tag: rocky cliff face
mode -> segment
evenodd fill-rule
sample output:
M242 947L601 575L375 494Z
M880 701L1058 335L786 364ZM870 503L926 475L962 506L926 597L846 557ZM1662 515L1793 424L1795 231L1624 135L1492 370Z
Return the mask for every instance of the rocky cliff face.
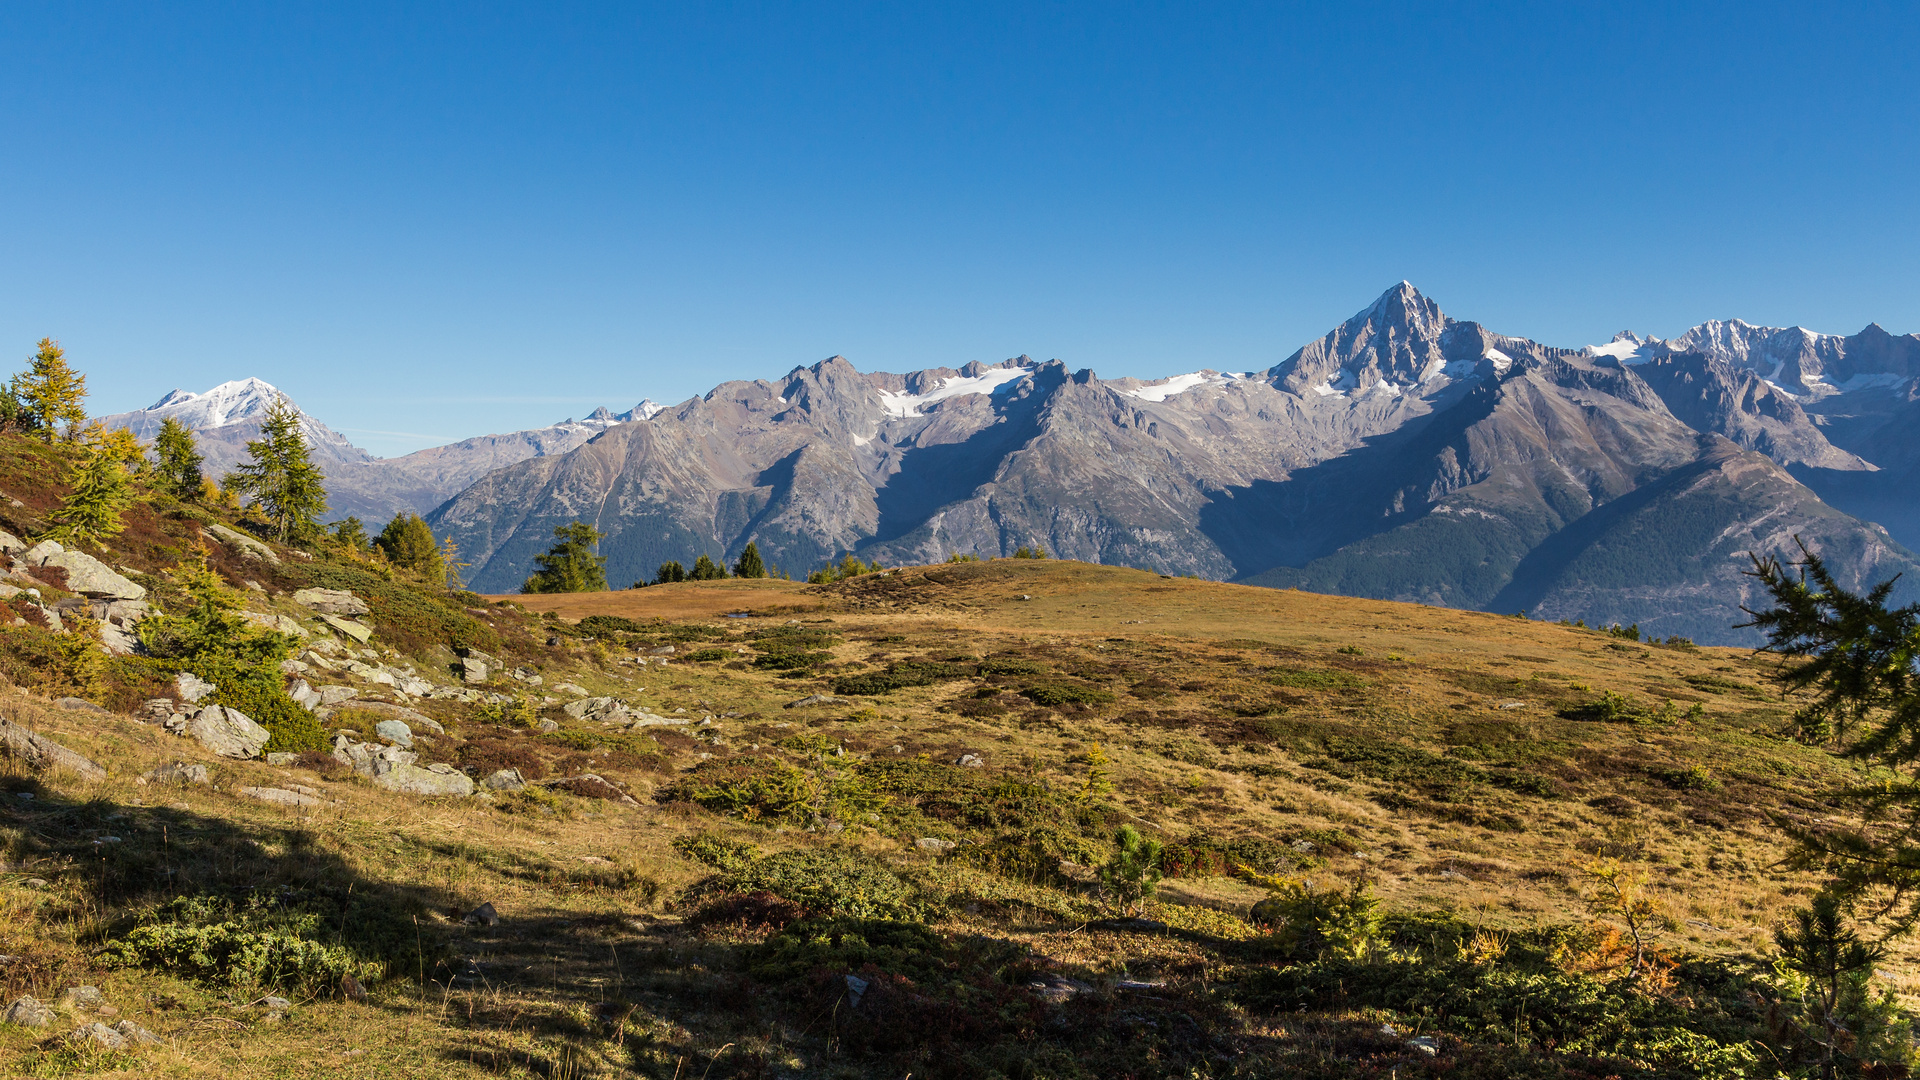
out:
M1836 556L1851 579L1862 582L1914 565L1885 531L1831 508L1783 468L1870 475L1872 463L1831 443L1805 403L1753 369L1787 347L1771 337L1742 351L1685 349L1629 337L1592 351L1554 348L1454 320L1404 282L1347 322L1264 373L1197 372L1147 383L1027 360L903 374L863 373L838 356L774 381L733 382L645 421L616 426L568 453L528 459L486 475L431 516L474 562L473 587L497 591L516 587L557 526L578 518L597 524L615 585L650 578L662 560L734 556L749 540L796 577L850 550L889 563L938 561L955 552L1002 556L1034 542L1063 557L1343 593L1642 624L1647 630L1729 642L1746 590L1741 552L1791 553L1795 535ZM1845 350L1815 341L1808 352L1829 373Z

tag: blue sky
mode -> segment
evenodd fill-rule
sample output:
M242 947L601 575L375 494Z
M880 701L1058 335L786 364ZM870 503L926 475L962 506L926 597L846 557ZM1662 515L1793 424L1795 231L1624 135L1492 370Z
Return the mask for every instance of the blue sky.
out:
M1601 341L1623 327L1667 335L1714 316L1851 333L1873 320L1898 333L1920 331L1920 12L1914 5L1573 5L836 4L832 5L18 4L0 9L0 238L0 343L23 360L41 335L57 336L92 380L95 413L144 406L168 390L254 375L283 386L308 410L381 455L653 399L676 402L729 378L771 377L839 352L864 369L904 370L1029 354L1116 376L1268 367L1406 277L1457 316L1564 346Z

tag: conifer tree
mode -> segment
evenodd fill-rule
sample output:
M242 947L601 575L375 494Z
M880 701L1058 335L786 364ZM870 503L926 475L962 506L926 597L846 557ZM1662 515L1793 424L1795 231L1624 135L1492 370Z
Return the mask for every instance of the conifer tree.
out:
M86 377L70 368L59 344L51 338L42 338L27 371L15 377L13 389L31 426L40 432L44 441L52 442L59 424L64 423L72 430L86 418L82 403L87 394Z
M394 516L374 541L392 564L417 574L439 585L447 577L447 569L440 548L429 527L416 513L404 511Z
M687 570L678 560L671 560L660 565L654 584L661 584L687 581Z
M708 555L702 554L696 560L688 575L689 580L697 581L718 580L728 577L726 569L712 560Z
M594 553L594 547L605 536L592 526L578 520L555 528L554 535L557 541L546 554L535 557L536 571L522 586L522 593L546 593L602 591L608 588L604 568L606 559Z
M750 541L743 550L733 569L733 576L740 578L764 578L768 576L766 568L755 542Z
M70 479L71 487L60 508L50 517L56 526L46 535L61 542L77 545L99 545L124 530L123 513L134 501L133 484L117 456L107 447L93 447L74 467Z
M192 501L200 496L204 479L201 469L204 458L199 452L192 432L176 418L169 417L164 420L155 440L154 449L157 459L154 471L154 484L158 490L182 501Z
M315 531L318 517L328 508L322 471L313 463L300 423L300 414L283 395L271 404L261 426L261 438L246 444L251 461L227 478L227 484L239 493L247 496L266 518L281 542Z

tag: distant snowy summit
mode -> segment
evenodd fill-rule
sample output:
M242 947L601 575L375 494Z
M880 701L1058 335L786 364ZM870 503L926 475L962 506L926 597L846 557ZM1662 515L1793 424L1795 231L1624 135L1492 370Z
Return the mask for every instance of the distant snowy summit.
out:
M581 419L569 418L543 428L480 436L390 459L375 458L287 399L300 414L302 429L328 482L331 520L355 514L377 522L405 509L424 514L486 473L529 458L568 452L605 431L628 422L649 420L664 409L649 399L620 414L601 406ZM108 427L125 428L143 439L152 440L165 420L174 419L194 431L206 460L203 471L215 481L246 459L245 443L258 436L260 425L275 400L286 395L277 387L255 377L222 383L202 393L175 388L147 408L100 418Z
M1679 354L1698 354L1754 374L1778 392L1800 402L1815 402L1840 394L1896 389L1920 376L1920 338L1915 335L1894 336L1875 323L1850 336L1814 332L1801 327L1766 327L1735 320L1709 320L1668 341L1623 330L1605 345L1587 346L1586 355L1611 358L1628 367Z

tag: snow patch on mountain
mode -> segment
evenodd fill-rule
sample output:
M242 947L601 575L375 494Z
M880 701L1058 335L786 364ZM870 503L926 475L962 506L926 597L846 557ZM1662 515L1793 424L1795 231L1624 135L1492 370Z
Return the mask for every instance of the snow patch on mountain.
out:
M1240 373L1220 373L1205 369L1200 371L1174 376L1163 381L1125 391L1125 395L1140 400L1158 403L1164 402L1170 397L1206 385L1224 385L1247 377Z
M1028 369L1020 367L998 367L988 369L978 376L955 376L942 379L933 389L917 394L884 390L877 391L884 409L890 418L903 419L921 415L924 407L952 398L972 394L990 394L1030 374Z

